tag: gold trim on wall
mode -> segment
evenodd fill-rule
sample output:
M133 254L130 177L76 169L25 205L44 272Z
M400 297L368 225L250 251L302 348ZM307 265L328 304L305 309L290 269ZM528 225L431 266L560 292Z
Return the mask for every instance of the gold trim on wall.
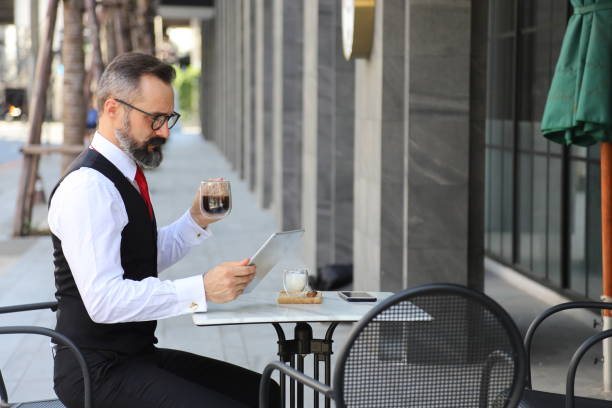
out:
M369 58L372 46L374 33L374 20L375 0L342 0L342 17L343 49L344 55L347 60L358 58Z

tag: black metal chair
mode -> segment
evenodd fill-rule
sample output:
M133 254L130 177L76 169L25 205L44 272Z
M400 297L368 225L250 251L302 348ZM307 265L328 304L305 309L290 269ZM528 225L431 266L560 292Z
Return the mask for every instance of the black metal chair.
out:
M337 407L386 407L516 407L521 398L526 376L526 357L518 329L508 314L492 299L481 293L461 286L448 284L431 284L401 291L377 305L356 324L337 359L331 388L278 361L268 364L264 370L260 388L260 408L268 407L268 382L275 369L334 400Z
M0 328L0 334L34 334L46 336L51 338L57 343L70 349L74 354L79 364L83 374L84 394L84 408L91 408L92 406L90 378L88 368L82 354L74 343L67 337L53 330L47 328L36 326L6 326ZM64 405L58 400L50 400L21 403L8 403L8 396L1 372L0 373L0 407L21 408L64 408ZM44 302L40 303L12 306L0 307L0 314L44 309L57 310L57 302Z
M568 302L554 306L546 310L536 317L530 325L525 336L524 343L528 361L526 388L520 406L522 408L543 408L547 407L586 408L612 407L612 401L581 397L576 397L574 387L577 368L584 354L594 345L605 338L612 337L612 330L608 330L592 335L583 342L574 353L569 365L566 380L566 394L559 394L536 390L532 388L530 359L531 355L531 347L536 330L546 318L562 311L573 309L581 309L612 310L612 304L603 302Z

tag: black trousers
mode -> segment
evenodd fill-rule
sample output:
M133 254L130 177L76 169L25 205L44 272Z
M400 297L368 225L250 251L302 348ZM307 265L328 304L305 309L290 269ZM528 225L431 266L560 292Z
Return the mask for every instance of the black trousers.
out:
M91 375L93 403L95 408L166 408L227 407L232 408L257 407L258 403L260 374L228 363L176 350L153 348L145 352L135 355L123 355L115 352L92 350L82 350ZM83 404L83 381L81 371L76 360L68 349L61 349L56 352L54 371L54 388L57 395L67 408L81 408ZM280 388L273 381L271 392L273 407L280 407Z

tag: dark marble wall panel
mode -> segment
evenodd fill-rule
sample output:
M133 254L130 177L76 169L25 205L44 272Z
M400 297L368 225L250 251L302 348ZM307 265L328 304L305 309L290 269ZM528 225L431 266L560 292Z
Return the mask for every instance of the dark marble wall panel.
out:
M283 28L283 2L279 0L272 0L272 18L274 50L272 58L272 134L273 158L274 162L272 178L272 201L271 206L276 218L278 225L282 225L282 204L283 188L282 184L283 166L283 118L283 103L282 99L283 93L283 78L282 63L284 50L282 40L284 35Z
M409 277L408 286L414 286L427 283L438 282L453 283L466 285L466 280L465 271L467 262L466 251L464 250L430 248L417 248L413 249L409 248L407 254L407 267L409 272L408 279ZM414 273L410 271L418 271L418 273Z
M336 33L335 22L336 0L319 0L317 37L318 35L317 86L317 130L316 135L317 143L317 164L316 173L311 173L310 176L316 174L316 215L317 229L316 242L317 246L316 255L316 262L317 266L333 263L333 242L332 235L333 229L332 216L333 148L335 111L334 107L335 95L335 37Z
M243 152L244 148L242 131L244 116L242 102L243 87L242 82L243 63L241 46L242 40L242 7L241 2L235 2L233 5L234 18L233 19L233 33L234 39L233 43L234 73L234 93L232 110L234 119L234 140L236 145L234 154L234 158L236 165L236 170L240 178L244 178L244 169Z
M214 68L216 59L215 54L215 25L216 19L211 19L202 22L202 73L200 85L200 104L199 108L200 114L202 132L204 137L208 140L213 139L214 129L213 123L214 117L214 106L215 100L214 96L215 88L215 72Z
M223 154L228 157L229 146L227 137L228 131L228 115L227 111L228 99L228 62L227 58L228 50L228 23L227 2L221 2L219 6L220 15L218 20L221 24L220 49L220 63L219 76L220 82L219 93L220 93L218 101L220 106L219 119L218 143Z
M239 85L239 76L238 74L239 62L236 51L237 47L238 23L237 18L239 15L236 9L239 2L228 2L228 48L227 52L228 66L228 103L226 108L229 130L228 135L229 149L228 158L232 165L233 171L238 171L238 162L239 140L238 141L240 119L238 115L240 110L238 105Z
M250 148L247 152L247 164L248 184L251 191L255 191L256 177L257 172L256 167L257 137L257 105L258 96L257 79L258 70L257 41L258 37L257 32L257 5L255 1L248 1L249 7L250 20L249 24L250 32L249 38L250 58L250 122Z
M347 61L344 57L342 50L341 8L339 2L336 2L334 16L335 21L334 52L334 72L335 76L334 99L334 118L332 188L332 235L333 263L344 264L353 263L353 241L354 157L355 85L355 61Z
M301 228L302 224L301 218L302 198L301 194L302 184L302 123L303 81L303 29L304 21L302 1L282 1L283 7L283 36L282 40L283 64L282 92L283 106L283 131L282 192L281 226L287 230Z
M395 290L399 287L403 287L403 274L404 216L404 142L404 120L385 120L384 107L383 103L383 116L381 138L381 188L380 211L381 233L380 237L381 257L380 273L381 277L381 290ZM403 76L399 76L394 83L396 87L403 87Z
M410 120L409 161L409 171L412 184L426 184L455 185L467 182L468 172L467 166L469 146L469 140L465 137L468 132L468 123L465 115L443 115L433 109L428 112L411 112Z
M273 57L274 53L273 30L273 0L263 0L263 62L263 123L263 177L260 201L263 208L269 208L272 201L273 173L275 164L273 150Z
M236 28L237 34L235 54L238 62L236 72L237 89L238 89L235 102L238 111L236 114L238 119L236 140L238 144L238 150L236 157L238 164L238 176L242 181L245 177L245 140L244 136L245 124L244 96L245 92L245 87L244 83L245 75L245 65L243 45L245 37L244 30L244 11L243 2L237 2L236 7L237 16L236 21Z
M241 86L242 90L242 110L243 114L242 123L242 144L243 146L241 159L243 163L241 174L241 178L250 181L252 176L251 157L253 148L252 137L253 132L252 125L252 80L252 49L251 40L252 36L251 21L251 14L252 2L248 1L240 2L242 9L242 38L241 42L242 80Z
M381 276L381 290L395 290L403 285L404 210L405 167L404 156L405 135L404 106L405 101L403 97L405 76L404 65L404 29L405 3L397 0L386 0L384 6L384 23L382 66L382 98L381 147L381 187L380 212L381 232L380 236L381 258L380 272Z
M470 46L471 50L470 85L470 128L469 175L468 260L468 285L484 291L484 222L485 207L484 203L485 163L485 138L487 70L488 34L488 26L489 0L472 0L471 13L471 37Z
M211 89L213 102L211 108L211 115L210 120L212 129L211 138L216 144L218 139L219 123L218 119L220 110L219 105L219 81L220 75L219 71L220 67L221 52L220 48L221 22L218 15L221 6L215 5L215 16L213 28L214 30L214 37L215 47L214 59L211 63L213 66L212 72L214 76L213 78L212 91Z
M266 155L265 148L264 105L265 86L264 85L265 70L264 59L264 44L265 18L264 6L265 0L254 0L253 3L255 18L254 30L255 44L255 76L254 80L255 90L254 110L255 130L255 174L254 187L257 197L259 206L264 206L264 191L265 165Z
M407 11L409 26L407 50L409 81L405 98L408 102L408 133L407 158L408 192L406 249L407 257L406 284L410 286L426 282L451 282L468 284L470 273L468 262L470 196L470 151L472 139L470 128L470 35L471 1L443 1L434 3L418 0L414 0Z
M283 216L282 227L285 230L297 229L303 226L301 215L302 201L302 136L301 132L302 124L302 112L298 111L285 114L283 118L283 131L284 135L283 142L283 207L282 212Z
M471 18L470 9L474 7L472 0L450 0L433 2L426 0L411 0L410 5L410 13L412 17L410 21L410 55L470 55L470 24ZM478 7L482 6L482 2Z

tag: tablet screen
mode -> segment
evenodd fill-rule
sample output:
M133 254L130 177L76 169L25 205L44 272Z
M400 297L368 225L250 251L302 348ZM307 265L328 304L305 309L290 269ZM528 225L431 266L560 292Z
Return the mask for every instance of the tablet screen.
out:
M282 259L285 254L299 242L305 230L295 230L291 231L278 232L271 235L251 258L250 265L256 265L256 275L252 282L246 287L243 293L248 293L252 291L275 265Z

